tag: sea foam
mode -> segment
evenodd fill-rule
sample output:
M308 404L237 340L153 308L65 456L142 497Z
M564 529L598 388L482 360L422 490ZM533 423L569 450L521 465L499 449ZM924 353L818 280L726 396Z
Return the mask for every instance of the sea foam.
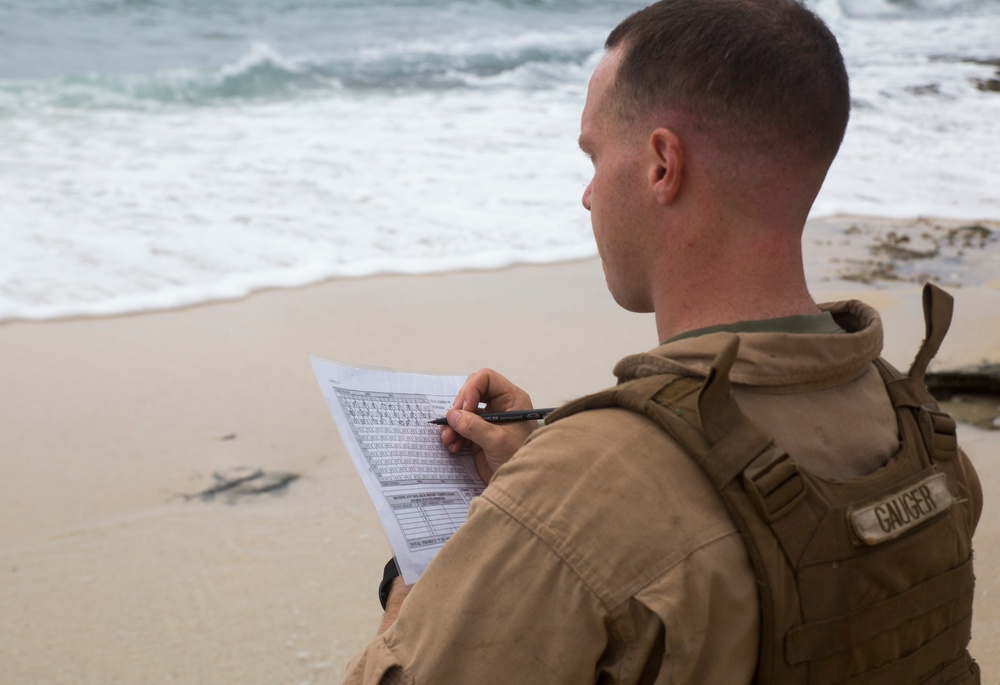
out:
M34 319L140 311L242 296L255 290L380 273L421 273L578 259L596 254L587 215L579 203L591 169L575 145L586 87L608 29L638 3L555 0L549 3L431 2L410 6L339 3L293 10L262 0L256 19L234 3L207 8L233 22L225 31L208 31L189 7L128 8L94 22L94 48L74 59L54 49L44 63L31 33L49 31L48 41L73 40L83 7L45 16L27 0L6 6L22 13L7 23L0 57L0 223L7 257L0 265L0 319ZM997 73L1000 4L988 2L821 0L817 7L841 41L852 81L853 115L844 146L815 205L814 216L849 213L896 217L1000 218L1000 167L995 160L1000 131L1000 94L987 87Z

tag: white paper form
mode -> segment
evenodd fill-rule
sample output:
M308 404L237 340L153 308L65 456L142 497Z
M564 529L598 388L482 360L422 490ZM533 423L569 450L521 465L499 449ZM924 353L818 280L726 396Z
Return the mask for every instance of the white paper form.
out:
M339 432L373 502L404 580L408 584L416 581L440 548L466 519L471 499L482 492L484 485L477 473L471 454L453 456L441 445L438 427L427 423L432 419L444 416L466 377L413 373L349 366L311 355L313 368Z

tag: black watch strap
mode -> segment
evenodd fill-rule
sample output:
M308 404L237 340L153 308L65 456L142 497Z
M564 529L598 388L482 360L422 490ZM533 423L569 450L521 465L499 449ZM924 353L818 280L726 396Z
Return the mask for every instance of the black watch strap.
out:
M385 610L393 580L400 575L400 573L394 557L392 557L386 564L384 568L383 577L379 586L378 595L383 610Z

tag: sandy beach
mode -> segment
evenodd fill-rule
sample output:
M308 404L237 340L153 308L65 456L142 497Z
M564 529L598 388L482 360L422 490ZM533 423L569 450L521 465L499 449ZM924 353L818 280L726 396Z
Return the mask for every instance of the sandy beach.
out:
M466 373L491 365L530 391L537 406L551 406L613 383L611 368L619 357L657 345L652 317L620 311L607 293L599 262L589 260L562 265L428 276L396 276L334 281L302 289L263 292L238 301L133 316L0 324L0 586L0 679L12 685L143 683L219 684L338 683L349 658L371 638L381 614L375 592L388 549L369 501L336 432L310 368L308 353L346 362L428 372ZM975 542L977 578L973 650L988 683L1000 683L1000 464L1000 433L960 424L960 438L979 470L987 500ZM956 318L935 369L1000 361L1000 279L949 290L956 296ZM832 281L813 285L818 301L863 298L881 310L887 331L885 357L906 369L923 335L919 284L896 280L877 287ZM197 496L222 478L257 470L289 482L272 492Z

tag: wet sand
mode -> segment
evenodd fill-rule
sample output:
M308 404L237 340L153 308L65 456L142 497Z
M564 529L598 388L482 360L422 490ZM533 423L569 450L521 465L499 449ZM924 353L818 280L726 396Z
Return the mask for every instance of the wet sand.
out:
M614 382L610 370L618 357L656 346L652 316L623 313L609 298L597 260L571 264L419 277L386 277L335 281L303 289L260 293L239 301L166 312L108 318L0 324L0 416L0 644L3 681L14 685L135 683L252 684L339 682L348 659L372 636L381 613L375 591L388 550L372 509L336 433L308 363L308 353L353 363L431 372L466 373L489 364L531 391L537 406L551 406ZM988 499L975 543L978 579L973 648L989 684L1000 682L1000 464L1000 433L960 424L960 438L979 470ZM905 369L923 336L919 285L901 279L876 283L822 281L812 284L818 301L860 297L880 309L887 327L886 358ZM956 289L956 321L934 368L1000 361L1000 280ZM246 478L259 472L289 481L267 492L254 492L252 477L242 491L199 496L226 478Z

